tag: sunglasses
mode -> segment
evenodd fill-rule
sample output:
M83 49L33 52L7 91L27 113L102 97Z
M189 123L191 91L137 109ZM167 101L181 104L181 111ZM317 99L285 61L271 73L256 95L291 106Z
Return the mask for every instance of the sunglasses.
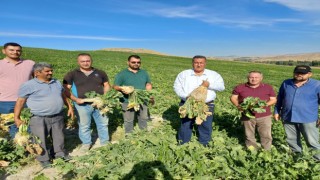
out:
M133 64L141 64L141 62L139 61L133 61L129 63Z

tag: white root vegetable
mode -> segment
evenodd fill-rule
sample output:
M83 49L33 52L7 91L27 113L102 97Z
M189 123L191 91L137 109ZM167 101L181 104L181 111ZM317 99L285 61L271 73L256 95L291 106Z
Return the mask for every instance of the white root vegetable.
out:
M18 145L23 146L27 146L25 145L29 144L29 138L30 138L29 134L23 134L19 132L15 135L14 142Z
M102 99L103 98L97 97L93 98L86 98L81 100L84 102L92 103L91 106L93 107L97 107L95 108L99 109L103 108L104 103Z
M190 95L186 101L183 106L180 107L178 111L180 115L181 118L183 118L187 117L191 119L195 118L195 123L198 125L202 124L203 120L204 122L208 116L212 115L212 112L209 111L209 107L208 106L205 102L207 95L207 87L201 86L192 91Z
M122 86L120 87L123 92L127 94L131 94L134 90L134 87L132 86Z
M94 91L88 92L84 95L88 98L83 99L82 98L83 102L87 102L92 103L91 106L99 110L101 115L105 115L108 113L113 113L113 109L120 107L121 104L120 99L123 95L122 93L114 89L113 89L108 91L104 94L99 94Z

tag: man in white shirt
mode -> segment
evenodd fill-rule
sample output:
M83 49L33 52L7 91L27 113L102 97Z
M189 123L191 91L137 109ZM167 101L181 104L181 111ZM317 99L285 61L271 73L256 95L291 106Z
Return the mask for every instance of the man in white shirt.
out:
M180 106L182 106L192 91L200 86L204 86L208 88L206 102L209 107L209 111L213 113L214 105L214 101L216 97L216 91L222 91L225 89L223 80L220 74L214 71L207 69L205 69L206 65L206 57L197 55L193 57L192 62L193 69L185 70L178 74L174 83L174 90L177 95L181 98ZM188 143L191 139L193 126L195 122L195 119L190 119L187 117L181 119L181 125L178 134L178 140L180 144ZM201 125L198 125L198 131L199 135L198 139L200 143L206 146L209 142L211 140L212 128L213 115L209 115L206 119Z

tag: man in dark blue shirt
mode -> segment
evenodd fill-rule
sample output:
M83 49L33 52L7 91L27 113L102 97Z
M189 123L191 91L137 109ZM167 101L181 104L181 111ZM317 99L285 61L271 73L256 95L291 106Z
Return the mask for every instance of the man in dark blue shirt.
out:
M320 81L309 78L312 76L311 67L303 65L299 65L295 67L294 72L293 79L288 79L284 81L280 87L274 114L275 120L279 120L280 116L283 121L288 143L292 151L298 153L302 152L301 138L301 134L302 134L308 146L309 147L315 150L320 150L319 137L319 131L317 127L318 113L318 108L320 100ZM318 153L313 157L320 161L320 153Z

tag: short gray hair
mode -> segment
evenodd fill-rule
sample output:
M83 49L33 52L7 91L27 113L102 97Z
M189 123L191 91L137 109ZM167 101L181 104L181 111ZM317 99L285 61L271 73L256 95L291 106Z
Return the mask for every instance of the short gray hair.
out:
M249 72L247 76L248 77L249 77L251 73L256 73L261 75L261 77L263 77L263 73L261 71L255 70L253 70Z
M33 68L33 72L40 71L41 71L45 68L49 68L52 69L52 65L48 63L44 62L41 62L34 64Z

